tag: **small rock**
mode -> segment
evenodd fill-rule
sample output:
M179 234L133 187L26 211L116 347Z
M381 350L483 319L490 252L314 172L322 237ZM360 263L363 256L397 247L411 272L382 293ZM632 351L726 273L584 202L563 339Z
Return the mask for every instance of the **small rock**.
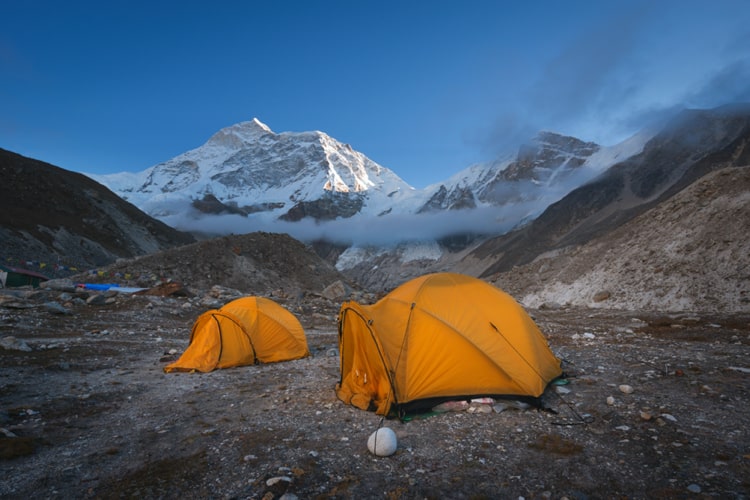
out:
M53 302L48 302L44 303L44 308L49 312L55 314L66 315L70 315L71 311L60 304L56 302L52 301Z
M471 413L491 413L493 410L491 406L489 405L478 405L474 406L471 406L468 411Z
M236 298L242 297L244 294L238 290L226 287L219 285L213 285L208 292L209 296L217 299L221 299L222 303Z
M278 477L273 477L267 480L266 482L267 486L272 486L281 482L291 483L292 481L291 477L285 476L276 476Z
M531 408L531 404L521 401L517 400L513 400L509 403L511 407L519 410L527 410Z
M12 298L8 300L3 300L2 307L10 309L16 309L20 310L25 309L30 309L35 306L26 301L22 301L16 300Z
M91 296L86 300L87 305L105 305L107 301L107 299L104 295L100 294L95 294Z
M393 430L387 427L381 427L371 434L368 439L367 444L368 450L376 456L389 456L396 452L397 446L397 437Z
M701 489L699 485L695 484L691 484L686 488L692 493L700 493L701 491Z
M39 284L40 288L59 291L63 291L72 292L76 290L76 287L72 280L68 279L50 279Z
M0 339L0 347L1 347L7 350L15 350L19 351L28 352L32 351L32 349L26 342L22 340L12 336L8 336Z
M17 437L14 433L4 428L0 428L0 434L2 434L6 437L9 438L13 438Z
M333 301L338 301L343 299L347 296L348 292L346 285L340 280L337 280L322 291L321 295L326 298Z
M611 295L609 291L600 291L594 295L593 300L595 302L601 302L606 300L610 298Z
M563 308L563 307L560 303L554 302L544 302L540 307L540 309L545 310L559 310Z
M149 289L134 292L134 295L142 295L166 297L184 297L191 298L195 295L186 288L185 288L183 284L175 282L164 282L166 283L161 283Z
M493 410L497 413L500 413L508 409L508 405L504 403L498 403L492 406Z
M630 394L634 392L634 390L632 386L625 384L621 384L623 385L619 385L619 390L624 394Z
M615 398L611 396L608 396L606 400L607 405L612 406L615 404Z
M640 414L641 419L646 421L650 421L652 419L652 415L648 412L644 411L641 411Z
M432 411L439 413L454 411L466 411L469 407L469 402L462 400L457 401L449 401L441 403L432 408Z

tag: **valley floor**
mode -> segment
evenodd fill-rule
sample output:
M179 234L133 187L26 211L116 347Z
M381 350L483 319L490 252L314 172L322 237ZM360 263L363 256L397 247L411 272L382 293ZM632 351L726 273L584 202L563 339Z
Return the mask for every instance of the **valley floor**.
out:
M550 411L508 409L499 413L484 405L400 423L342 404L333 391L339 375L335 303L297 304L313 356L302 360L216 371L208 374L163 373L163 366L184 350L193 321L203 311L197 299L114 295L102 306L73 303L62 310L49 304L65 302L52 290L0 298L0 423L1 498L19 498L331 498L749 498L750 489L750 318L576 309L530 311L566 369L568 385L551 386L543 398ZM391 427L400 439L396 454L383 458L372 456L366 446L368 436L381 425Z

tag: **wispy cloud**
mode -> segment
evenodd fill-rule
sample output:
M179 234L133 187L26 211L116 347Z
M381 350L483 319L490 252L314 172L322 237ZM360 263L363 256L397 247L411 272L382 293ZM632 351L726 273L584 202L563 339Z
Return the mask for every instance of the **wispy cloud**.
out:
M714 107L729 103L750 100L750 30L746 23L736 22L714 15L707 4L684 5L676 2L641 2L635 1L609 9L609 16L591 25L539 62L541 66L536 77L526 76L528 83L518 94L516 101L502 107L482 138L483 150L500 153L511 150L540 130L550 130L607 145L618 143L639 130L665 120L684 107ZM667 26L659 20L666 16L673 18ZM731 5L720 5L721 12L731 9Z
M685 99L687 103L696 107L712 107L722 103L743 102L750 102L750 56L731 63L724 67L717 73L710 75L705 84Z

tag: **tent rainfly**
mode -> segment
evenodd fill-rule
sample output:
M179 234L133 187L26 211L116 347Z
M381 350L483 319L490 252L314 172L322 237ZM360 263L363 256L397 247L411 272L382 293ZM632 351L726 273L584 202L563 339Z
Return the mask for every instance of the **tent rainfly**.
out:
M539 398L549 383L562 374L561 363L551 351L546 339L532 319L510 295L481 280L456 273L438 273L421 276L403 284L369 307L349 300L340 307L339 318L340 382L335 386L338 398L363 410L370 410L382 415L402 414L431 408L439 402L483 396L529 398Z
M209 310L198 317L193 326L188 347L178 360L168 365L163 370L168 373L175 371L193 371L208 372L218 369L261 363L268 363L302 358L310 355L304 331L298 320L292 313L271 299L253 296L240 298L226 304L219 309Z

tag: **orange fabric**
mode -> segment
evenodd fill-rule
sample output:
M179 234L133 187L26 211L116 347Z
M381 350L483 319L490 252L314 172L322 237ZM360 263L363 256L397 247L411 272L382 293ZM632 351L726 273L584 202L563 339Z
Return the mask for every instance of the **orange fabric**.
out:
M258 361L265 363L301 358L309 355L305 333L301 325L295 316L282 306L270 299L261 297L244 297L231 302L221 308L222 311L231 312L242 320L252 337Z
M341 314L341 328L348 334L340 337L340 347L342 382L337 385L337 394L340 399L361 409L368 410L372 406L376 407L378 413L385 414L390 403L390 385L386 368L386 364L382 362L383 347L374 333L368 326L368 319L364 314L363 308L353 301L344 305L347 314Z
M217 369L248 365L260 362L264 363L298 359L310 355L304 331L296 316L272 300L260 297L245 297L232 301L221 308L204 312L194 323L188 347L179 359L163 368L165 372L182 371L194 371L207 372Z
M560 362L551 351L545 338L531 318L512 297L484 281L456 273L438 273L419 277L400 286L375 304L366 307L351 301L341 306L339 327L341 363L341 379L336 389L339 398L362 409L375 407L378 414L387 414L392 404L402 404L429 398L444 398L474 395L495 395L540 396L550 381L562 373ZM365 384L361 373L369 374Z

